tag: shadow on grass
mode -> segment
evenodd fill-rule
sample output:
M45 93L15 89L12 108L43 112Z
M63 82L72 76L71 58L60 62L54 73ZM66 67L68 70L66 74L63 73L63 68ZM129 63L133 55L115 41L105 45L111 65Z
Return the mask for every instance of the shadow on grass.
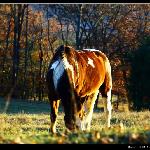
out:
M11 99L10 102L6 103L8 102L3 98L0 98L0 113L5 113L10 114L14 113L14 114L18 113L33 114L41 114L41 113L45 114L49 114L50 112L50 104L47 102L39 102L37 101L25 100ZM60 113L62 110L61 106L59 109Z
M41 113L45 114L49 114L50 112L50 104L47 102L45 102L41 101L43 102L37 101L27 100L11 99L7 104L7 102L4 98L0 97L0 113L5 113L10 114L14 113L14 114L18 113L33 114L41 114ZM99 108L94 108L94 112L97 113L103 112L103 109ZM59 107L59 112L63 112L63 109L61 103Z

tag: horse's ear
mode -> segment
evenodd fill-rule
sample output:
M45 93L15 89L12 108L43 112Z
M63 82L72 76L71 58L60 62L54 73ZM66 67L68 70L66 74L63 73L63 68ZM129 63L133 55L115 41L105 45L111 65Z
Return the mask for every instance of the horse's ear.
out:
M64 45L60 45L57 49L58 50L63 50L64 49Z
M60 53L58 52L64 51L65 47L64 49L64 45L62 45L58 47L55 51L55 53Z

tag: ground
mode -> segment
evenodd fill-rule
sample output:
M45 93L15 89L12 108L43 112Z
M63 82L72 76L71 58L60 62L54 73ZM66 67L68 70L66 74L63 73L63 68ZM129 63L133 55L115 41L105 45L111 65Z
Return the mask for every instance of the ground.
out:
M49 132L50 122L49 112L50 112L49 108L49 104L45 102L31 102L23 100L22 101L18 100L11 101L8 106L8 108L4 110L5 102L1 97L0 102L0 111L1 109L0 118L0 143L19 143L17 144L26 143L34 144L39 143L52 143L63 144L67 143L69 144L76 143L80 144L84 143L88 143L93 144L91 143L114 144L129 144L133 143L138 144L150 144L150 118L149 111L133 112L112 112L111 127L110 129L106 128L105 119L105 113L95 110L93 116L91 130L90 132L77 132L71 133L67 132L64 123L63 118L64 114L60 108L57 125L57 129L58 133L54 135Z

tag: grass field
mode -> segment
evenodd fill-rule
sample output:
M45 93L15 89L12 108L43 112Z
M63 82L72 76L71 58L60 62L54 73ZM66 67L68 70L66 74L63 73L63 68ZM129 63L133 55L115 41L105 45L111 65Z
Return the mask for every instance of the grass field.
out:
M5 104L4 100L1 97L0 102L0 143L16 143L20 144L26 143L31 144L42 143L44 144L49 143L66 144L64 143L70 144L75 143L79 144L86 143L90 144L94 143L111 144L150 144L150 111L136 112L112 112L111 128L109 129L105 127L105 114L102 112L95 111L93 115L91 131L89 132L77 132L71 133L67 132L64 123L63 116L64 118L64 113L60 110L58 118L57 125L58 134L52 135L49 131L50 120L49 115L49 104L45 103L36 102L18 101L20 100L11 101L8 106L7 112L4 112Z

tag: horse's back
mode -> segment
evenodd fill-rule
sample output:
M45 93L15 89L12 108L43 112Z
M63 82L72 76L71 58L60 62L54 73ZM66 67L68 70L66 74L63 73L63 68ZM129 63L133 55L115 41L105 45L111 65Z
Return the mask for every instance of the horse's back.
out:
M75 70L77 70L75 78L76 84L76 90L78 94L82 97L86 95L89 95L95 92L101 86L104 81L105 77L105 66L104 59L101 57L96 55L96 53L100 53L101 52L89 51L76 51L75 53L75 57L70 59L77 59L74 61L77 63L73 66L75 66ZM73 63L73 60L72 61Z
M63 84L66 82L64 81L60 82L62 79L65 80L64 73L67 77L71 80L69 80L73 86L74 90L77 94L79 96L83 97L91 94L98 90L99 88L103 83L105 79L106 71L106 65L105 65L108 60L106 56L102 52L98 51L78 50L76 50L70 47L67 47L62 49L55 54L54 59L52 59L48 72L48 85L51 90L54 94L56 96L58 92L57 90L58 86L61 86L58 84Z

